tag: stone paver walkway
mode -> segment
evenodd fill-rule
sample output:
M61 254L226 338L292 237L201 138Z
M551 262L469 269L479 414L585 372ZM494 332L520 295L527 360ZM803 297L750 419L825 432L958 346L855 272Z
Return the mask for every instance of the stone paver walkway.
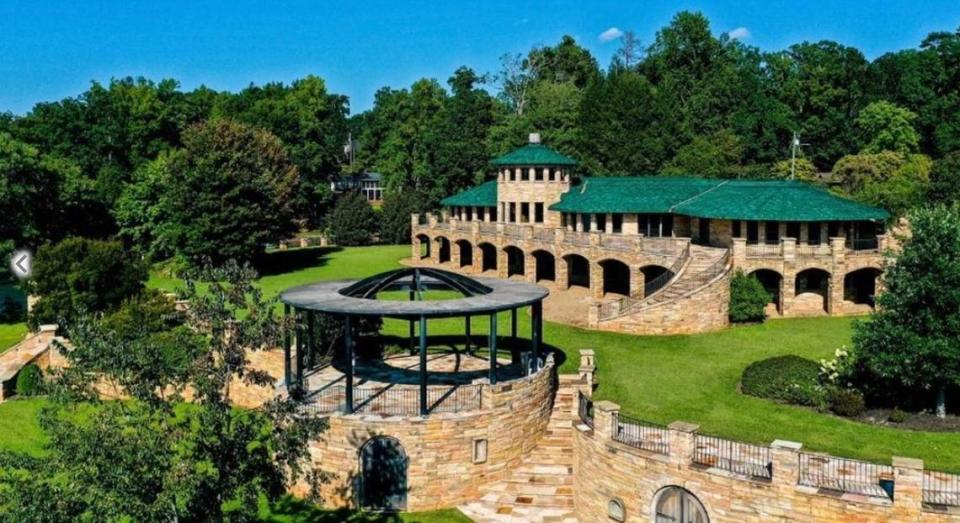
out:
M463 513L478 523L576 523L573 495L573 450L572 441L575 419L573 408L576 397L576 388L562 383L557 393L547 431L530 454L523 459L522 463L511 471L507 479L485 488L481 499L459 507Z

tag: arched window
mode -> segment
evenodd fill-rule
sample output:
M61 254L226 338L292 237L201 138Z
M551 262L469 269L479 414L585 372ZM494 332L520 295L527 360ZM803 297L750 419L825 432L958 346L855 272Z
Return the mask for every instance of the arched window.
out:
M655 512L654 523L709 523L709 519L703 506L697 498L690 492L680 487L670 486L660 490L655 498Z

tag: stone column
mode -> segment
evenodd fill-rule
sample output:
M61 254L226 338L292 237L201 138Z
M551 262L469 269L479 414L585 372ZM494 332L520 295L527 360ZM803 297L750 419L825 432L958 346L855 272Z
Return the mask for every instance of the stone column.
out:
M782 248L782 254L785 263L794 263L796 259L796 249L797 241L795 238L783 237L781 238Z
M795 297L796 283L796 270L791 266L788 270L786 267L782 277L780 291L780 299L779 308L781 315L787 315Z
M644 288L645 284L645 274L641 271L639 266L630 267L630 285L631 297L637 299L643 299L645 296L645 292Z
M498 247L496 248L497 266L497 277L505 280L508 276L508 258L507 254L503 248Z
M605 231L608 235L613 233L613 215L610 213L606 213L605 220Z
M436 264L440 264L440 249L441 243L439 240L435 240L431 246L430 251L430 259L431 263Z
M793 491L799 483L799 459L798 455L802 447L801 443L783 440L776 440L770 445L771 451L772 473L772 484L783 490Z
M598 263L594 262L590 262L589 268L590 270L590 288L593 298L600 299L604 296L603 287L603 273L602 266Z
M411 261L415 262L419 261L422 247L421 246L421 240L416 236L414 236L411 241Z
M922 509L922 492L924 464L922 460L895 456L891 459L894 472L895 495L893 500L894 510L894 519L905 521L915 521L919 519Z
M580 349L580 358L579 373L581 380L587 382L587 394L592 395L594 380L594 376L596 368L594 350L590 349Z
M639 234L639 230L638 215L634 213L629 214L624 214L623 220L622 229L623 234L628 235L635 235Z
M524 276L526 281L532 283L536 283L536 259L531 252L525 252L524 255Z
M451 268L457 269L461 267L461 246L459 242L455 241L451 241L450 246Z
M592 328L596 328L599 324L600 307L600 303L590 303L588 310L588 326Z
M561 255L557 254L555 257L555 283L558 289L565 290L569 288L569 283L567 263L565 259Z
M597 441L603 442L612 440L614 428L614 423L619 414L620 408L618 404L608 401L599 401L594 404L594 435Z
M438 220L437 215L433 213L428 213L427 215L427 219L428 225L432 228L436 227Z
M740 238L734 238L732 241L732 247L733 267L743 267L746 263L746 238L742 237Z
M804 244L808 242L809 234L809 228L811 224L809 223L804 223L800 224L799 231L799 236L798 241L800 244Z
M668 425L670 433L670 459L672 463L678 467L683 468L687 467L692 463L695 447L695 435L700 425L681 421L676 421Z

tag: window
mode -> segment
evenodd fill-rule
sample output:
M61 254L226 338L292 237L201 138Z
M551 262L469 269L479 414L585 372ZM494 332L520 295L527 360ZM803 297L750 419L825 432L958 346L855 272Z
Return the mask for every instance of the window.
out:
M509 217L508 221L512 223L516 223L516 203L514 202L510 202L509 205Z
M577 229L578 219L578 215L575 213L571 213L573 214L570 214L568 219L569 221L569 225L571 229L575 230Z
M520 219L521 223L530 223L530 212L529 203L523 202L521 205L521 214Z
M682 487L666 487L659 492L656 498L655 523L708 523L709 519L703 506L693 494Z
M535 171L535 181L543 181L544 179L544 169L542 168L536 168Z
M473 463L478 464L487 462L488 440L486 439L473 439L473 449L472 453L473 457Z
M466 210L466 220L468 221L472 221L473 219L473 207L467 207Z
M828 238L839 237L839 222L829 222L828 227Z
M614 233L622 233L623 214L612 214L612 229Z
M596 230L599 231L604 232L606 228L606 215L601 213L602 214L595 214L596 226Z
M817 222L807 223L808 230L807 241L808 245L817 245L821 244L821 229L822 231L821 223Z
M732 220L732 236L735 238L740 238L742 233L741 228L741 220Z
M497 207L490 207L488 211L490 215L489 220L493 222L497 221Z
M520 180L523 181L528 181L529 179L529 169L525 168L521 168L521 175Z
M539 202L534 204L534 223L544 223L544 203Z
M765 224L765 243L770 244L775 244L779 243L779 223L775 221L766 221Z
M789 238L799 239L800 235L800 223L796 222L789 222L786 226L786 236Z
M759 222L755 221L747 221L747 244L755 244L759 243Z
M625 522L625 510L623 502L619 499L614 498L608 501L608 515L609 519L619 522Z

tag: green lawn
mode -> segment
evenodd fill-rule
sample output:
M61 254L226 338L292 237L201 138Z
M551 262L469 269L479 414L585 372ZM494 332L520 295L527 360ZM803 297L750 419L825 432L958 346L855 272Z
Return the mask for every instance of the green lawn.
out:
M26 323L15 323L11 324L5 323L0 323L0 354L21 341L22 341L27 331Z

